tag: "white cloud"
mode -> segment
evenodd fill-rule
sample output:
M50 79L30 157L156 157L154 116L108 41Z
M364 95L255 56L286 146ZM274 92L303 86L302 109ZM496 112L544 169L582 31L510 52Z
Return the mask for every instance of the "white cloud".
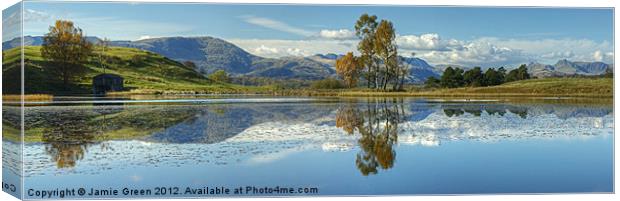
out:
M443 39L438 34L430 33L431 34L397 36L397 43L400 55L409 56L413 52L419 57L433 65L442 64L456 64L466 66L497 67L499 66L514 67L524 63L535 62L554 64L560 59L568 59L574 61L601 61L607 63L613 63L613 50L611 44L605 41L597 42L586 39L579 40L567 39L521 40L514 39L480 38L468 41L451 39ZM329 53L343 54L351 51L357 54L356 46L358 39L350 39L336 40L320 37L301 40L273 40L251 39L236 39L228 40L249 52L260 56L274 58L286 56L309 56L320 53L322 54Z
M416 55L422 58L433 64L457 64L467 66L474 66L489 67L509 65L513 65L524 62L528 60L527 56L520 50L517 50L506 47L500 47L490 43L480 42L469 42L471 43L464 44L461 49L452 49L448 51L440 50L422 51Z
M571 58L575 56L575 53L572 51L568 50L566 51L552 52L544 54L541 55L541 58L548 59L566 58Z
M309 31L289 25L283 22L267 18L253 16L245 15L244 16L240 16L245 22L256 25L276 30L282 31L299 35L309 37L307 36L312 36L314 33L311 31Z
M143 35L139 37L138 40L140 40L151 39L152 37L148 35Z
M609 61L613 61L609 63L613 63L614 57L614 53L612 52L603 52L600 50L598 50L593 53L592 54L592 58L596 61L604 61L602 62Z
M310 56L319 53L343 53L351 51L355 52L357 41L330 40L326 39L291 40L252 39L225 39L228 41L255 55L270 58L275 58L289 56Z
M319 32L319 37L327 39L335 39L340 40L351 39L355 39L356 37L355 32L352 31L347 29L331 30L324 29Z
M535 40L513 39L502 39L490 37L479 38L469 41L450 39L447 40L434 33L429 34L397 36L397 42L401 54L406 55L407 53L414 52L420 57L433 64L456 64L468 66L480 66L484 67L497 66L513 66L534 61L538 62L551 64L560 59L566 59L574 61L590 61L594 60L601 61L608 63L613 63L613 50L611 44L606 41L598 42L587 39L543 39ZM591 51L599 49L599 53Z
M427 34L423 34L419 36L413 35L409 35L397 36L396 41L400 48L409 49L424 50L447 51L455 49L462 49L463 43L462 41L458 41L453 39L449 40L443 40L438 34L434 33L429 33Z
M532 60L541 62L542 63L554 63L560 59L566 59L574 61L593 61L594 51L598 50L604 53L613 53L613 45L607 41L598 42L588 39L574 39L570 38L556 39L542 39L534 40L512 39L501 39L488 37L476 39L475 41L482 41L491 43L500 46L523 50ZM600 57L601 61L608 63L613 63L613 57L604 57Z
M490 42L481 40L466 41L453 39L442 39L438 33L428 33L420 35L399 35L396 39L399 50L402 55L408 55L412 52L423 59L432 64L456 64L466 66L480 66L485 67L511 65L521 62L529 61L528 57L522 50L506 46L500 46Z
M295 56L308 56L312 53L310 53L304 50L297 48L287 48L286 52L287 52L288 55Z
M24 21L44 21L48 20L52 18L52 15L49 14L45 12L33 10L31 9L27 9L25 10L24 11Z
M260 45L260 47L254 48L252 52L252 50L248 51L253 54L265 57L279 57L280 55L280 51L276 48L274 48L268 47L264 45Z

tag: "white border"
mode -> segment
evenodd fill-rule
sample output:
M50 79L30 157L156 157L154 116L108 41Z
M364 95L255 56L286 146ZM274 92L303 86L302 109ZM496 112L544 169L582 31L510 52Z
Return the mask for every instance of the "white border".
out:
M413 1L401 0L295 0L193 0L137 0L134 2L204 2L233 3L255 3L288 4L371 4L394 5L428 5L451 6L503 6L526 7L610 7L616 8L620 1L608 0L547 0L543 1L539 0L465 0L415 0ZM497 200L561 200L617 200L618 195L612 194L562 194L546 195L474 195L452 196L393 196L371 197L310 197L288 198L225 198L226 200L241 201L251 200L253 201L276 200L301 200L316 199L328 201L353 200L357 201L376 200L383 200L387 199L404 201L413 199L432 200L469 200L474 201ZM19 2L18 0L0 0L0 7L4 9ZM618 27L618 16L614 14L614 52L619 43L615 39L617 33L615 27ZM3 191L0 195L0 200L18 200ZM127 0L92 0L90 1L113 2L122 2ZM616 191L617 181L617 174L614 174L614 192ZM618 89L620 84L614 81L614 94ZM616 106L620 100L614 99L614 111ZM620 115L614 112L614 120L617 119ZM618 173L618 166L615 165L614 173ZM613 156L618 156L618 151L616 148ZM615 54L614 61L618 61L618 54ZM614 135L615 145L619 141ZM183 199L165 199L177 201ZM191 199L194 200L207 200L205 199ZM614 70L616 75L618 74L615 68ZM0 82L0 92L2 86ZM74 0L77 1L86 1L84 0Z

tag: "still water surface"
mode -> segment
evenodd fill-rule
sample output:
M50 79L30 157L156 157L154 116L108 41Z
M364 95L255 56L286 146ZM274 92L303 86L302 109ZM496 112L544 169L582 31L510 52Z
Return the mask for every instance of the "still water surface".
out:
M222 187L233 188L250 186L271 187L316 188L319 195L447 194L613 192L613 105L604 101L534 100L450 100L393 98L347 99L275 98L245 97L214 99L187 99L179 101L98 101L69 99L27 107L25 111L26 142L24 146L24 174L26 185L36 189L48 189L52 187L125 188L179 187L184 194L185 188ZM16 111L10 107L4 107L5 118ZM4 142L4 147L12 147L12 142ZM199 196L179 194L180 198Z

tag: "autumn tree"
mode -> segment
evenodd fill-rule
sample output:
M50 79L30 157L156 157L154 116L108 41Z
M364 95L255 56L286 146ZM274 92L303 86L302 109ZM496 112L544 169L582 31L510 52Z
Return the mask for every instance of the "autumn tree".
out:
M46 65L46 70L63 81L62 82L66 88L70 81L76 77L85 74L86 70L84 65L92 51L92 44L88 41L80 28L74 26L73 21L57 20L54 25L49 27L49 33L45 34L41 50L41 54L45 60L47 60L50 65Z
M354 56L352 52L348 52L346 55L336 60L336 71L339 76L343 79L346 86L352 88L356 86L360 74L363 69L363 65L361 63L359 58Z
M377 16L373 15L363 14L357 21L355 25L356 34L360 40L360 41L357 47L358 51L361 53L360 60L366 69L364 76L367 82L367 86L370 88L377 88L378 76L378 66L376 60L376 55L374 47L375 32L378 25L377 21Z
M399 65L399 61L397 53L397 47L395 41L395 30L391 21L385 20L381 20L377 28L375 33L374 44L374 48L377 55L381 61L383 67L380 72L382 74L380 80L380 86L385 90L388 84L398 78L400 72Z

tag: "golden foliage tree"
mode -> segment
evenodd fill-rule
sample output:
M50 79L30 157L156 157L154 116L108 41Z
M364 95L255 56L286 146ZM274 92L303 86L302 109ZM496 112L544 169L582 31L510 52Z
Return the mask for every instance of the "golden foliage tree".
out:
M364 75L365 80L366 79L368 88L377 88L378 70L376 55L374 47L374 37L376 29L378 25L376 15L370 15L365 13L360 16L355 25L356 34L360 40L358 46L358 50L361 54L360 61L365 67L367 69Z
M383 63L383 69L381 70L383 75L380 82L380 86L385 90L389 82L393 82L398 76L399 68L399 64L397 52L397 47L395 41L395 30L391 21L385 20L381 20L376 30L374 44L375 51Z
M46 70L63 81L64 86L67 87L68 83L77 76L82 75L87 71L84 65L87 61L92 49L92 44L88 42L81 29L74 26L73 21L57 20L54 25L49 28L49 33L45 34L41 50L42 55L51 65L46 66Z
M352 52L348 52L346 55L340 58L336 62L336 70L337 74L341 76L344 81L345 85L350 88L355 87L359 78L360 74L364 67L359 58L354 56Z

